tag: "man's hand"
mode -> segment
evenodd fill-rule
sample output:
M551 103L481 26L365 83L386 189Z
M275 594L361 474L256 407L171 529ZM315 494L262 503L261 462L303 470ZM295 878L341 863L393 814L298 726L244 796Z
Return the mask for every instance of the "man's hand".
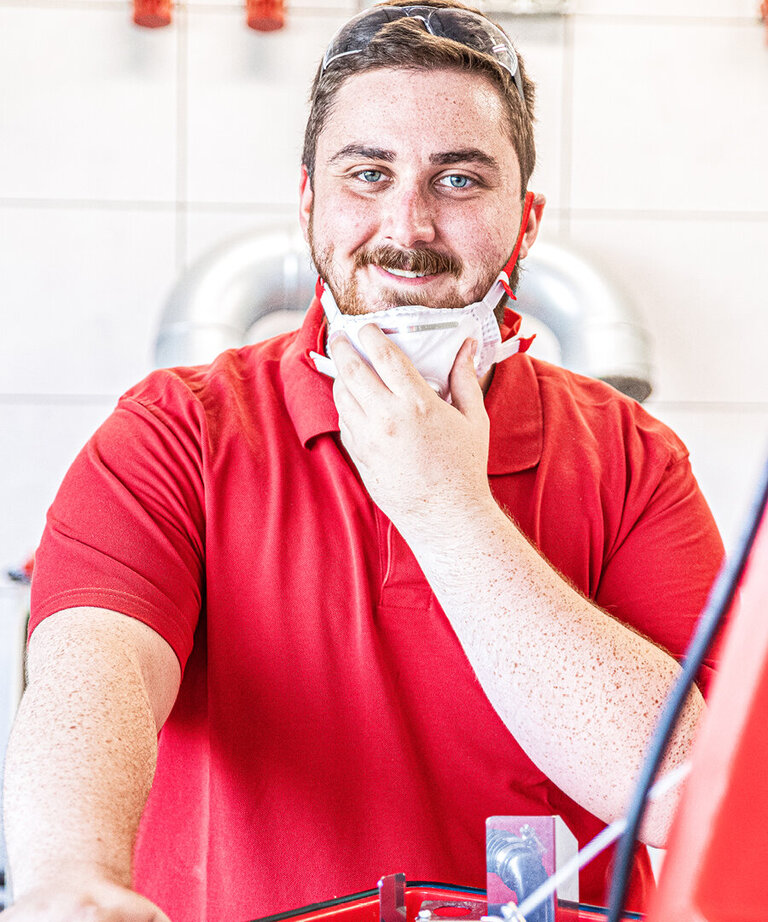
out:
M374 367L367 365L343 334L332 341L329 347L338 372L334 388L334 398L339 412L341 437L372 498L408 539L417 540L456 524L474 508L485 509L494 503L487 480L489 422L472 360L476 344L468 339L459 351L450 376L451 404L444 402L428 385L405 354L374 325L364 327L359 335Z
M339 374L334 388L342 439L375 502L389 516L413 552L494 709L529 757L551 780L580 805L607 822L622 815L661 705L680 670L672 657L592 604L551 567L493 500L487 477L489 422L466 342L456 359L450 379L452 406L436 396L406 357L376 327L366 326L359 334L374 368L369 367L343 337L329 345ZM698 692L692 693L679 723L662 771L670 769L686 758L703 704ZM678 795L674 792L650 810L642 837L650 844L662 845Z
M69 880L47 885L31 890L0 915L0 922L171 922L157 906L138 894L99 877L95 877L91 880L74 883Z

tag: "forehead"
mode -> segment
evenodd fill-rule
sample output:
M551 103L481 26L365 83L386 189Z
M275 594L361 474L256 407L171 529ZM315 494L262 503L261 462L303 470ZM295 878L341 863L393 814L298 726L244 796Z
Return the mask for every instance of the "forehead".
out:
M440 151L470 148L480 149L499 162L508 179L519 175L518 159L509 132L509 122L502 94L485 75L455 70L415 70L387 68L368 71L348 77L338 91L331 110L318 140L317 165L322 168L344 147L355 144L394 152L397 159L416 162L429 160L430 155Z

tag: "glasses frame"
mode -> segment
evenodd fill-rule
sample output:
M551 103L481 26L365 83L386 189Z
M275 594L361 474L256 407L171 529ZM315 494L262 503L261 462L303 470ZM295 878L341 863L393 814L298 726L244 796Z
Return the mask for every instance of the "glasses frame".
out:
M321 66L321 75L337 60L350 55L362 53L382 28L389 23L404 18L418 19L428 33L436 37L446 38L472 50L495 58L496 62L508 72L513 79L521 100L526 103L517 55L511 42L502 30L487 18L472 11L456 8L415 5L404 7L391 6L370 8L355 16L339 29L326 49ZM490 47L480 47L465 39L451 34L451 26L458 24L460 30L461 21L469 21L472 25L481 27L489 41ZM376 28L359 36L355 34L359 26L366 21L377 20ZM354 38L358 39L359 47L345 47L354 44Z

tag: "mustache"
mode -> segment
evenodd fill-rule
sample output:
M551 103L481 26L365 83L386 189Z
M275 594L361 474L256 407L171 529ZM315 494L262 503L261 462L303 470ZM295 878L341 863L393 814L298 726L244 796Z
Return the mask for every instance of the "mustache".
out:
M402 250L390 245L383 244L374 248L361 250L355 254L355 268L361 268L371 265L428 275L443 273L448 273L458 277L462 270L462 264L460 259L429 249L420 249Z

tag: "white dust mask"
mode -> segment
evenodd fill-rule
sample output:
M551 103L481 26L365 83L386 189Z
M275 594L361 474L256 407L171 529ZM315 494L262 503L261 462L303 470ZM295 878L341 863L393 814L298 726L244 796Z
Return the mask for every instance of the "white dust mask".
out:
M348 315L341 313L329 288L325 284L320 299L328 321L328 338L337 332L345 333L359 354L370 361L359 339L360 330L367 324L375 324L407 355L430 386L445 400L449 397L449 376L459 350L467 338L474 338L478 344L474 359L477 376L481 378L494 364L528 348L531 340L513 337L503 342L494 310L505 293L507 275L502 271L482 300L461 308L432 308L424 306L400 306L361 315ZM336 368L331 358L310 352L318 371L335 378Z

